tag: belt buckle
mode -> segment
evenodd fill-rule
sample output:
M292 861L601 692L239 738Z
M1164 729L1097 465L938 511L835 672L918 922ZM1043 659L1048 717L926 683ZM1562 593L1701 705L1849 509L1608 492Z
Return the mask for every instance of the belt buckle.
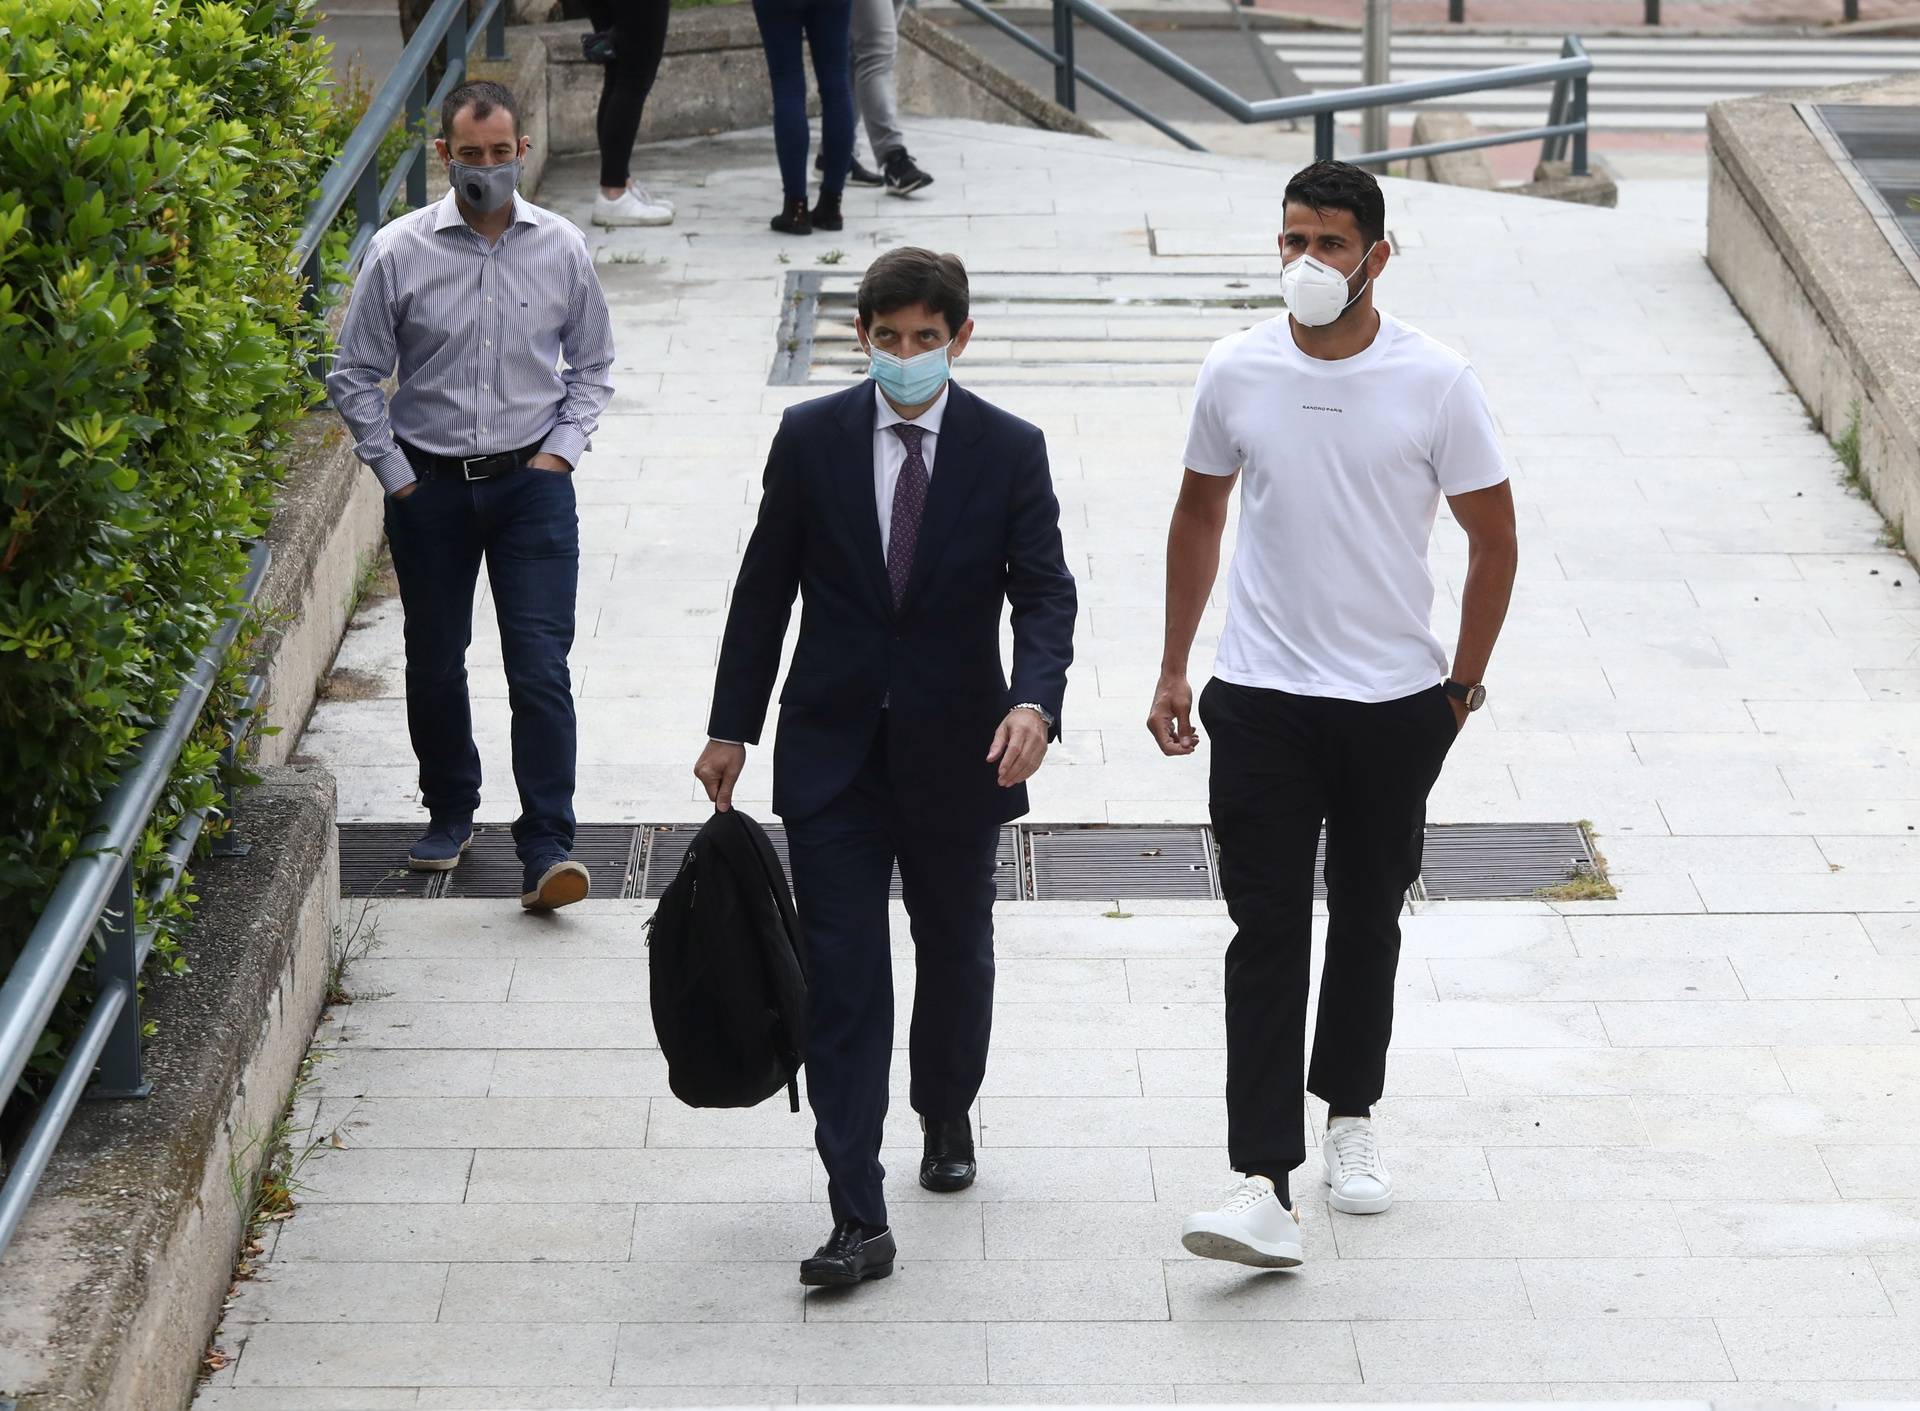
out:
M465 458L461 462L463 477L470 482L480 479L491 478L491 474L476 475L472 473L471 467L477 463L488 462L498 458L494 455Z

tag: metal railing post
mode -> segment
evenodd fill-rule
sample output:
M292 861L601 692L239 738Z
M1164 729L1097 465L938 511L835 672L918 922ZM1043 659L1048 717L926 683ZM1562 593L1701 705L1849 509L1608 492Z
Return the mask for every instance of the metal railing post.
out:
M1331 112L1324 112L1315 115L1315 160L1331 160L1335 153L1335 115Z
M424 140L422 122L430 92L427 77L424 71L411 91L406 111L407 136L410 143ZM427 198L427 152L424 146L408 158L407 200L410 207L417 209L425 205Z
M1548 120L1548 127L1556 127L1565 123L1570 103L1569 80L1563 79L1556 81L1550 102ZM1540 161L1545 162L1556 160L1561 156L1565 140L1563 136L1555 135L1543 139Z
M1074 52L1074 21L1072 12L1063 0L1053 0L1053 27L1054 49L1060 60L1056 69L1055 86L1056 103L1070 111L1076 110L1076 64Z
M371 227L377 229L382 222L383 213L380 209L380 196L381 182L378 167L371 163L358 174L354 186L354 197L357 229L365 229Z
M1363 85L1380 87L1391 80L1391 31L1392 23L1391 0L1364 0L1364 26L1362 38ZM1363 150L1370 152L1381 151L1389 147L1391 112L1386 106L1366 107L1361 113Z
M1584 74L1574 77L1573 110L1569 120L1580 124L1572 136L1572 175L1578 177L1589 176L1588 143L1588 114L1587 79Z
M123 860L102 918L102 945L95 971L97 987L103 990L112 985L125 984L127 995L101 1052L96 1079L88 1095L97 1098L143 1098L152 1091L142 1074L140 1005L138 1001L139 959L133 875L130 865Z
M443 40L443 58L446 71L455 75L454 84L465 80L468 45L467 6L463 3L456 9Z
M490 61L500 61L506 58L506 36L508 0L500 0L488 21L485 56Z

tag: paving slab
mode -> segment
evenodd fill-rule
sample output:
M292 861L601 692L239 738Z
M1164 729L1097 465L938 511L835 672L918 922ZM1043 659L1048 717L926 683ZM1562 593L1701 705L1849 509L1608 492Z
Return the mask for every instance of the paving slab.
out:
M804 1296L793 1271L830 1223L806 1116L692 1111L673 1100L651 1030L644 923L652 903L603 897L543 920L498 901L382 901L365 910L374 942L322 1027L307 1111L344 1140L311 1159L312 1183L235 1303L219 1341L237 1357L200 1392L201 1411L602 1408L672 1405L1577 1401L1838 1403L1920 1396L1920 1164L1909 1128L1920 1094L1919 587L1703 261L1704 180L1626 182L1619 212L1389 181L1394 258L1381 303L1474 358L1515 466L1524 565L1488 708L1465 733L1433 801L1435 821L1594 822L1621 893L1612 903L1418 902L1406 913L1394 1056L1378 1118L1400 1203L1375 1218L1331 1213L1317 1151L1294 1177L1311 1256L1298 1274L1255 1274L1187 1256L1179 1222L1226 1187L1221 957L1234 929L1219 901L1003 903L994 1056L978 1110L982 1178L958 1198L921 1191L902 1051L883 1159L901 1257L895 1278L839 1296ZM784 287L793 273L859 270L877 251L911 240L958 251L973 269L981 340L961 379L1046 431L1082 602L1064 742L1032 787L1036 823L1205 822L1205 761L1161 759L1141 729L1158 657L1161 555L1197 355L1225 316L1143 303L1198 276L1271 289L1283 167L966 123L915 120L914 153L942 180L913 203L850 190L846 232L801 243L770 234L771 135L757 131L648 147L641 166L681 207L674 227L606 233L589 226L591 163L555 161L540 199L587 227L616 321L619 394L574 482L583 511L581 630L572 659L582 725L581 820L696 823L707 809L692 777L731 578L754 515L765 448L783 408L837 386L769 387ZM342 818L420 819L405 727L399 610L366 604L338 659L373 688L318 707L300 747L339 775ZM470 661L486 820L514 812L499 638L483 585ZM1084 290L1087 276L1133 303L1012 321L997 292L1046 277ZM1031 350L1056 335L1089 359L1120 329L1166 342L1152 361L1066 379ZM1435 529L1436 630L1452 632L1465 569L1464 538L1444 510ZM911 994L911 939L894 906L896 989ZM739 797L764 812L768 760L756 750ZM1214 594L1193 662L1203 678L1223 620Z

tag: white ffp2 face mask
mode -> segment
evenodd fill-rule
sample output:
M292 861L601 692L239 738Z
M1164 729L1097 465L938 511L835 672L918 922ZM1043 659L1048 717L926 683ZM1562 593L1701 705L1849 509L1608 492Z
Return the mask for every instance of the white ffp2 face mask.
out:
M1292 317L1304 326L1319 327L1331 324L1364 292L1371 280L1370 274L1358 291L1351 290L1349 276L1309 255L1301 255L1286 265L1281 278L1281 294ZM1378 241L1369 244L1360 264L1363 269Z

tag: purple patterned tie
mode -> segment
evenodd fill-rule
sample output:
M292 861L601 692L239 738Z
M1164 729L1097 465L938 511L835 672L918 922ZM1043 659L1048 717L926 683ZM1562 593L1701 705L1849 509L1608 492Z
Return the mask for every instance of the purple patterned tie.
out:
M895 489L891 510L887 565L894 606L898 608L904 599L912 567L920 524L931 479L921 450L926 428L904 423L895 423L890 428L902 441L907 453Z

